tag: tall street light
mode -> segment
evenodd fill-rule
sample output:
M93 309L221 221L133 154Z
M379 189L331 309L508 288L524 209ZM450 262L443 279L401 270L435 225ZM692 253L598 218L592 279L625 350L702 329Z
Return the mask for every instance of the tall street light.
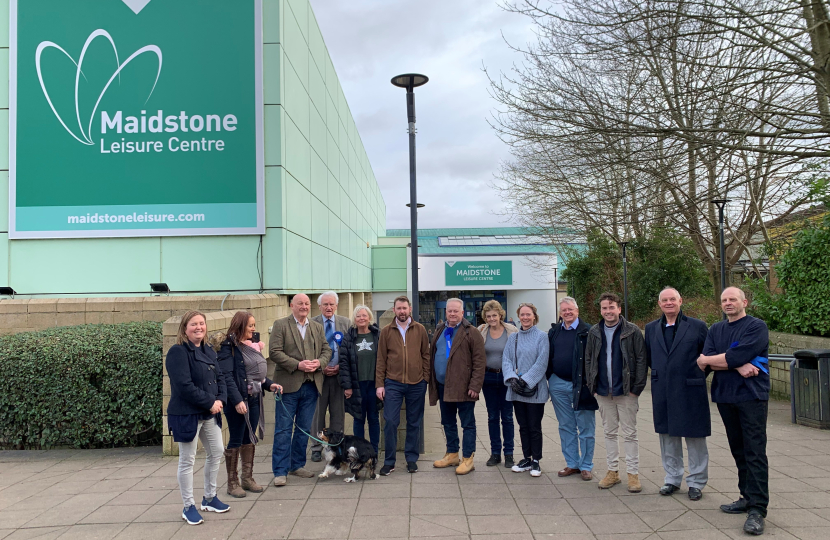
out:
M410 206L412 278L412 321L419 321L418 257L417 219L416 184L416 164L415 141L416 132L415 125L416 120L415 111L414 88L426 84L429 78L424 75L418 74L403 74L392 78L391 82L394 86L406 89L406 96L408 123L409 143L410 178Z
M724 224L724 211L726 204L731 201L727 199L717 199L709 201L716 205L719 212L719 239L720 247L719 245L720 255L720 273L721 291L723 291L726 287L725 256Z
M626 247L629 242L618 242L622 249L622 255L624 276L624 316L626 320L629 320L628 309L628 303L627 280L627 260Z

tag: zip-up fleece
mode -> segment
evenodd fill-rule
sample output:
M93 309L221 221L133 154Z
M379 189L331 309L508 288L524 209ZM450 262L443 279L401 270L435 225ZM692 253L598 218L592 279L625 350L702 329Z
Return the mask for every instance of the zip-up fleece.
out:
M620 345L622 356L622 372L623 396L632 393L639 396L646 386L648 368L646 358L645 346L643 334L638 327L621 316L619 321L622 326L620 336ZM605 362L605 358L599 358L602 345L603 320L589 329L585 351L585 383L592 393L597 391L597 380L599 368L599 362Z
M430 372L430 360L428 336L424 326L412 320L406 331L406 345L394 320L381 330L378 342L376 373L376 388L384 387L386 378L405 384L416 384L422 381L428 381Z

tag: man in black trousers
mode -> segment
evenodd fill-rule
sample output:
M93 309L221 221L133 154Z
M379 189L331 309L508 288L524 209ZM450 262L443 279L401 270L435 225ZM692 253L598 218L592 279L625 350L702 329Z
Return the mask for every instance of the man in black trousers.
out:
M715 371L711 389L712 401L716 403L724 424L730 448L738 469L738 483L740 498L733 503L720 506L722 511L733 514L749 513L743 528L746 533L757 535L763 534L769 499L768 476L768 461L766 453L766 429L770 383L767 366L769 338L767 325L762 321L747 315L745 309L748 303L743 291L735 287L728 287L721 293L721 306L728 320L715 323L710 329L698 365L703 371Z

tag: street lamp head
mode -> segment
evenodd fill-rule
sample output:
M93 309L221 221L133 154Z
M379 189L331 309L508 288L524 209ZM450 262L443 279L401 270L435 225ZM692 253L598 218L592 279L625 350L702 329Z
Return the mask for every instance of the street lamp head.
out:
M724 205L727 203L732 201L728 199L713 199L709 201L712 202L710 203L720 206L720 205Z
M421 86L427 83L429 80L427 76L420 74L414 74L404 74L396 76L391 79L391 83L395 86L406 89L409 91L413 88Z

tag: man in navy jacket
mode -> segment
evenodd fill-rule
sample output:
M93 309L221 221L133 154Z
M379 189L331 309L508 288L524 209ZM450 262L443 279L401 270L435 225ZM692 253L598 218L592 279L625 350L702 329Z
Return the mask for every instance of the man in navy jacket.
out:
M712 401L716 403L724 425L730 448L738 469L738 484L740 495L738 501L720 507L723 512L734 514L749 512L743 531L757 535L762 534L769 501L768 476L768 462L766 454L766 433L770 380L764 364L768 364L769 333L764 321L747 315L745 309L748 303L743 291L735 287L728 287L721 293L721 306L728 320L716 323L710 328L703 352L697 361L701 370L715 372L711 389Z
M681 310L682 298L679 292L671 287L666 287L659 294L658 305L663 313L662 317L646 325L645 340L647 363L651 370L651 387L655 430L659 435L662 463L666 474L665 484L660 490L660 495L670 495L679 490L684 472L682 438L686 439L690 474L686 478L689 498L694 501L702 499L702 490L708 480L708 463L709 459L706 437L711 436L711 423L705 373L698 368L697 361L703 349L708 330L705 322L685 316Z

